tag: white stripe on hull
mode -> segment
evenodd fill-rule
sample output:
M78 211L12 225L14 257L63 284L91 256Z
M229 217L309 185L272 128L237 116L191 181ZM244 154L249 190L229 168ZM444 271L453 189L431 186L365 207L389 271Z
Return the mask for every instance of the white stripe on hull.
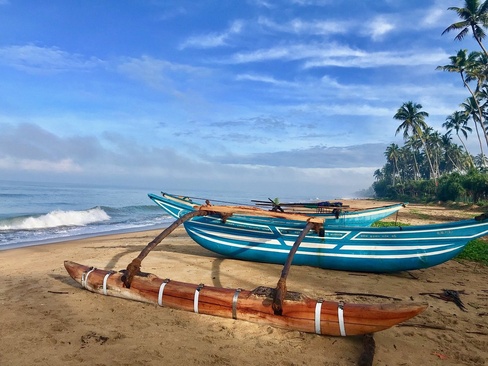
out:
M385 254L362 254L340 253L309 252L298 249L296 254L311 256L344 258L361 259L403 259L425 257L429 257L447 253L454 251L463 247L465 245L463 244L443 250L428 252L419 252L407 254L393 254L389 255ZM234 243L209 237L193 230L187 230L197 237L216 244L234 248L246 249L256 251L281 253L286 254L290 252L286 249L270 248L241 244Z

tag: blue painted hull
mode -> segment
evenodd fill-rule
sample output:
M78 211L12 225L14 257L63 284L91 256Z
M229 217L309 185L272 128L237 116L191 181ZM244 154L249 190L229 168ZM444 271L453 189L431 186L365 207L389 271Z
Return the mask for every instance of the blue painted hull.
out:
M340 270L384 273L425 268L437 265L451 259L461 252L469 241L488 234L488 220L478 221L473 219L450 223L418 226L380 228L345 226L325 226L323 236L313 232L306 235L294 257L293 264ZM184 223L185 228L191 238L206 249L227 257L251 261L284 264L291 248L305 225L303 221L235 214L223 223L222 219L215 215L196 217ZM168 196L163 197L150 194L150 198L161 207L176 218L195 209L191 203Z

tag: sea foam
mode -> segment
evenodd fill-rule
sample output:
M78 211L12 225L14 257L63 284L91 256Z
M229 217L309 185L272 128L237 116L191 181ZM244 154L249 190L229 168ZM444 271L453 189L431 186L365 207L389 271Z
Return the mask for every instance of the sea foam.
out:
M9 220L0 225L0 230L28 230L43 229L67 226L83 226L94 223L110 220L110 216L100 207L96 207L88 210L78 211L68 211L56 210L43 215L38 216L20 217Z

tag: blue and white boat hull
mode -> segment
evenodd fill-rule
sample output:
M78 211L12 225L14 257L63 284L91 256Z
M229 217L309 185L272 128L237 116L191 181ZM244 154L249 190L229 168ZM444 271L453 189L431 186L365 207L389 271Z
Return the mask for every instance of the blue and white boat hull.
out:
M300 245L293 259L293 264L340 270L383 273L427 268L450 260L461 252L469 241L488 234L488 220L478 221L474 219L448 223L417 226L378 228L346 226L325 226L318 233L313 231L308 233ZM183 224L191 238L203 247L226 257L251 261L284 264L291 248L305 226L305 222L284 219L235 214L223 221L218 215L195 217ZM150 198L166 211L176 218L196 209L192 203L169 196L158 196L150 194Z

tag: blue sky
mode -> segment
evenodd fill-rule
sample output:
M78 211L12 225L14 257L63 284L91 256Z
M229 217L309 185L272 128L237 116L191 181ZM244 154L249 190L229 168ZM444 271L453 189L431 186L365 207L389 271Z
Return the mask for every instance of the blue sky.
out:
M440 35L445 28L459 19L449 6L463 6L463 0L388 0L368 1L296 0L188 1L184 0L80 1L52 0L48 1L0 0L0 179L129 185L154 190L187 190L210 189L251 192L266 196L349 197L373 184L373 172L385 164L384 149L392 142L402 144L402 135L394 136L399 123L392 116L405 101L418 102L429 115L428 124L443 133L442 124L467 96L457 75L434 70L436 66L449 64L449 57L460 49L479 50L470 36L461 42L454 40L455 34ZM470 137L468 146L476 146L474 135Z

